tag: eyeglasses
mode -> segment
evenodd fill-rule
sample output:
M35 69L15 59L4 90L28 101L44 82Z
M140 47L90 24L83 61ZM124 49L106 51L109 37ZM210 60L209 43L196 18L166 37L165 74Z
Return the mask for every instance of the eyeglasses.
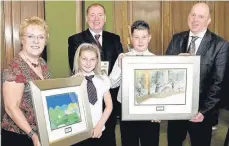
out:
M44 40L45 38L45 36L43 35L36 36L34 35L23 35L25 36L30 40Z

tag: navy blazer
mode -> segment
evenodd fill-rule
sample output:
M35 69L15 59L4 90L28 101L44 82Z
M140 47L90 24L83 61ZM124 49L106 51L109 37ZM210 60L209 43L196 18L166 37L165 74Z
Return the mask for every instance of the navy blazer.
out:
M119 54L123 52L123 49L120 41L120 37L117 35L116 34L105 31L103 31L102 34L102 46L103 58L100 59L103 61L109 61L109 67L108 72L109 74L112 70L114 64ZM75 53L78 47L83 43L87 43L96 44L96 42L94 38L90 32L88 28L87 30L69 37L68 40L68 53L69 63L71 71L73 70L73 65Z
M219 104L220 98L223 94L222 91L223 91L225 75L226 69L227 69L229 53L229 43L220 37L208 30L207 30L204 36L196 53L196 55L200 55L201 56L200 67L200 78L199 101L199 112L206 116L212 113L218 104ZM177 55L180 53L186 53L189 35L189 31L185 31L174 35L170 43L166 52L166 55Z

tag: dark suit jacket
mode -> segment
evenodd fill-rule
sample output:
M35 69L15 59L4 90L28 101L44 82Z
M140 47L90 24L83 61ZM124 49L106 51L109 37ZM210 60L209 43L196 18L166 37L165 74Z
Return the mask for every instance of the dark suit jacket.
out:
M101 58L102 61L109 61L109 68L108 72L110 73L112 70L114 64L119 54L123 52L123 49L120 41L120 37L118 35L105 31L103 31L102 38L102 51L104 55L104 58ZM90 32L88 28L87 30L69 37L68 40L68 51L69 63L71 71L73 70L73 65L75 53L79 45L80 45L83 43L91 43L96 44L96 42L94 38Z
M199 101L199 112L200 112L205 116L212 114L213 111L216 106L219 102L220 101L220 97L223 95L222 91L224 82L225 74L228 62L229 52L229 43L221 38L208 30L207 31L204 36L198 49L196 55L200 55L201 56L200 67L200 78ZM180 53L184 53L186 52L189 34L189 31L185 31L174 35L170 43L166 52L166 55L177 55Z

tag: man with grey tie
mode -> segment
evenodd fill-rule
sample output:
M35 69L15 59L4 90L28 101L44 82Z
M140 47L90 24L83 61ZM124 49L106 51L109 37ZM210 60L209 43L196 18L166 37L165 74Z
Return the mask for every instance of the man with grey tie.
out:
M199 110L197 114L190 120L184 120L168 121L168 127L167 131L168 139L168 146L181 146L186 137L187 131L189 134L192 146L210 146L211 141L212 129L212 115L219 102L222 95L222 90L224 82L226 67L228 63L229 51L229 43L220 37L213 33L207 28L211 21L210 11L209 6L205 3L196 3L192 8L188 16L188 21L189 31L182 32L174 35L170 43L166 52L166 55L196 55L201 56L200 69L200 78L199 101Z

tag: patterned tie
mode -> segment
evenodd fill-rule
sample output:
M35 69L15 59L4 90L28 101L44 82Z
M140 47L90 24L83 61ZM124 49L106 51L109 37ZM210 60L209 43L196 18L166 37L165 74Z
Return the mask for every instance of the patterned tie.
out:
M96 43L100 50L102 47L99 41L100 35L101 34L96 34L95 37Z
M100 34L96 34L95 37L96 44L98 47L100 51L101 59L102 60L104 60L104 55L102 49L102 47L99 41L100 36L102 36Z
M186 51L192 55L195 55L196 48L195 43L195 41L200 37L196 36L192 36L191 42L188 48L188 51Z
M93 106L97 101L97 92L95 87L92 81L92 77L93 79L94 75L89 75L91 76L87 76L85 77L87 81L87 89L89 101Z

